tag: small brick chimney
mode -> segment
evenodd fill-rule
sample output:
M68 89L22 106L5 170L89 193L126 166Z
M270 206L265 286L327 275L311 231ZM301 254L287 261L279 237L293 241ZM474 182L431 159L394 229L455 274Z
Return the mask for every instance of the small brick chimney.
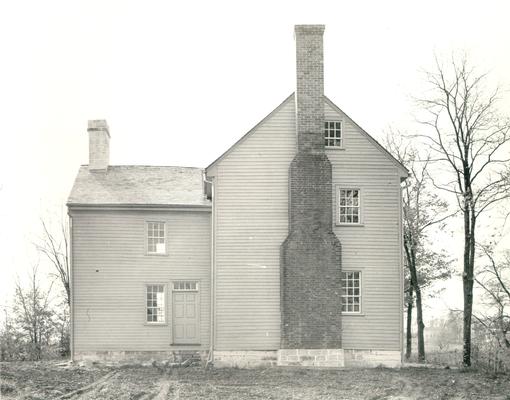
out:
M109 146L110 138L109 129L106 120L88 120L89 148L89 171L106 172L109 164Z
M289 233L281 248L281 349L337 349L341 349L341 245L332 229L333 218L332 191L332 168L324 148L324 90L323 67L323 25L296 25L295 29L297 80L296 109L297 153L289 166ZM285 364L285 351L281 350L281 365ZM305 350L299 350L297 354L316 354ZM334 354L329 350L323 354Z

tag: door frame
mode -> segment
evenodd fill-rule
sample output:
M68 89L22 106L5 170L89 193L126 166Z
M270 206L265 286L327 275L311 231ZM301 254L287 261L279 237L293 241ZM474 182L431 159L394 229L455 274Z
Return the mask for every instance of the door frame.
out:
M199 279L175 279L171 281L171 298L172 304L171 329L172 345L183 346L192 346L201 344L201 304L200 297L201 299L200 285L201 283ZM196 294L196 310L197 314L196 318L197 324L197 341L193 343L175 343L175 322L174 324L175 310L174 293L185 293L187 292L191 292ZM175 283L182 283L180 282L189 283L193 283L197 286L193 289L176 289Z

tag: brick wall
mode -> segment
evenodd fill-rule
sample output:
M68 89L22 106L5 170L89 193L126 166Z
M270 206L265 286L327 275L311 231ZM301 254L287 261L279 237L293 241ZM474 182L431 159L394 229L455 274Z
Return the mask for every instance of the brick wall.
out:
M324 25L297 25L295 28L296 50L296 74L297 78L296 87L296 126L299 137L298 142L299 151L304 151L315 150L320 152L324 150L324 145L322 136L316 133L324 131L324 108L323 47L323 39Z
M297 70L297 87L296 98L298 151L289 168L289 234L281 248L281 297L282 327L281 348L286 349L341 349L341 248L340 243L332 230L332 175L331 164L324 151L323 49L322 42L323 26L296 26Z
M89 148L89 170L94 171L104 171L108 168L109 162L109 146L110 136L108 126L106 120L88 120Z

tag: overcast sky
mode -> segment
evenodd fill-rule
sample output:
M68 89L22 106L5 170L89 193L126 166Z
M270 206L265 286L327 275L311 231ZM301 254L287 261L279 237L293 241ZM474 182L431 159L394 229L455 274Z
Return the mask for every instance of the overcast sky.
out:
M295 86L293 25L306 23L325 23L325 93L341 108L374 137L379 138L389 126L412 128L412 96L423 90L423 71L433 67L434 55L447 56L453 51L465 51L480 71L489 71L493 83L503 86L503 108L510 111L510 30L508 1L266 1L70 1L18 1L2 1L0 9L0 109L2 138L0 149L0 305L10 293L15 273L22 273L38 259L31 243L40 234L38 216L58 212L65 202L80 164L88 163L87 119L107 119L111 135L111 164L177 165L205 167L271 111L293 91Z

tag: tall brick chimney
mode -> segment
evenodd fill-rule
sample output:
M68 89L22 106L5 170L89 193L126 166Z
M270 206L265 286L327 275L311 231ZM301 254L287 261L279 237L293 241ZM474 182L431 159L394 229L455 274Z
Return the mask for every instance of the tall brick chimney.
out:
M89 148L89 171L106 172L109 164L109 144L110 138L109 129L106 120L88 120Z
M289 166L289 233L281 248L281 349L341 349L341 245L332 229L333 216L332 201L332 168L324 148L324 90L323 67L323 25L296 25L295 30L297 78L296 107L297 153ZM285 352L281 350L282 357L281 364L285 364ZM329 351L323 354L334 354ZM314 351L308 354L318 353Z

